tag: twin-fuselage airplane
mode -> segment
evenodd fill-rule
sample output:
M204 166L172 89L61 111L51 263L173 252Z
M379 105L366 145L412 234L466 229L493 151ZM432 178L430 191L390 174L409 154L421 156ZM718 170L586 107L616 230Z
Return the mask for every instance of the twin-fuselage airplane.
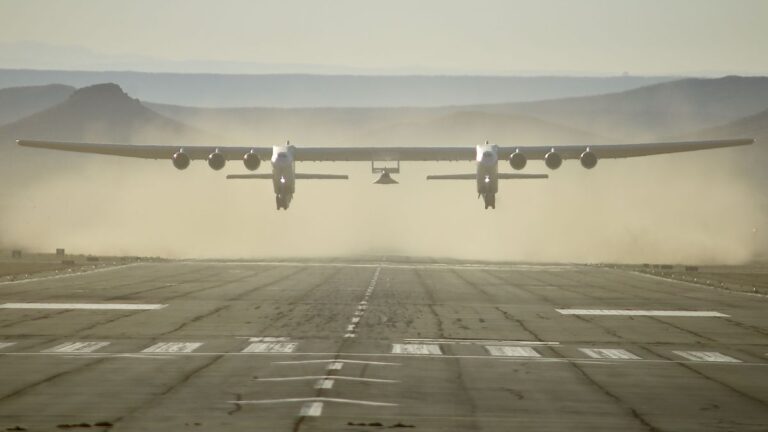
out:
M301 179L348 179L346 175L312 174L295 173L296 162L315 161L356 161L377 162L396 162L407 161L475 161L476 173L468 174L436 175L427 176L427 180L476 180L478 195L483 197L485 208L495 208L495 197L498 190L498 181L509 179L539 179L549 177L545 174L499 173L498 162L506 159L514 170L522 170L529 160L543 160L548 168L552 170L559 168L564 160L578 159L584 168L590 169L595 167L599 159L608 159L644 156L746 145L752 144L754 139L726 139L722 140L629 144L500 147L487 142L474 148L462 147L348 147L298 148L289 144L269 147L227 147L107 144L29 140L17 140L20 146L76 152L150 159L170 159L176 168L182 170L187 168L192 160L206 160L212 169L221 170L228 160L242 160L246 169L254 171L260 167L262 161L270 159L272 167L272 174L252 174L228 175L227 179L261 179L272 180L278 210L288 208L295 192L295 181ZM397 183L389 177L392 170L384 168L378 171L382 176L377 183L382 184Z

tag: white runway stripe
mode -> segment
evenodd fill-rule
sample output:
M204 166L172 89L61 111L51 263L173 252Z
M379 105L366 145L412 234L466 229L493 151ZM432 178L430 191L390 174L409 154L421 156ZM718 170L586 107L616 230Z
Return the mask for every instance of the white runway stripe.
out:
M443 355L439 345L431 344L393 344L391 352L395 354L403 354L426 355Z
M556 311L564 315L605 315L628 316L660 316L683 317L729 317L729 315L714 311L685 311L663 310L627 310L581 309L556 309Z
M321 379L316 382L314 388L319 389L329 389L333 387L335 381L332 379Z
M255 353L289 353L294 351L297 347L298 343L290 343L282 342L276 343L261 342L257 343L252 343L241 352L248 353L250 352Z
M11 346L16 344L13 342L0 342L0 350Z
M90 353L110 344L109 342L67 342L45 350L42 352L50 352L73 353Z
M192 352L196 349L203 345L203 343L195 343L173 342L160 342L141 351L144 353L188 353Z
M330 362L326 368L328 370L340 370L343 368L344 364L343 362Z
M540 357L540 354L533 349L529 347L496 346L485 346L486 350L493 356L525 357Z
M719 362L740 363L741 361L732 357L716 352L692 351L672 351L676 354L685 358L689 360L707 362Z
M60 303L6 303L0 305L0 309L73 309L96 310L151 310L162 309L168 305L163 304L118 304L114 303L110 304L106 303L92 304Z
M641 358L637 356L628 351L621 349L600 349L580 348L579 350L583 352L592 358L599 359L626 359L637 360Z

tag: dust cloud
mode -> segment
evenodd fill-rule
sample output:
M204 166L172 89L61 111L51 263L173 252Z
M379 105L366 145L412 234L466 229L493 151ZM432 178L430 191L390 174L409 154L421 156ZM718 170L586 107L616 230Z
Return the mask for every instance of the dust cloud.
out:
M374 185L369 163L297 163L298 173L349 173L350 181L299 181L290 210L276 212L270 180L225 180L226 174L247 172L239 161L230 161L222 171L212 171L204 161L194 161L186 171L176 171L169 162L80 155L70 165L27 184L17 184L6 196L0 233L3 245L47 252L62 246L75 253L155 256L178 258L340 257L359 255L391 255L529 262L661 262L735 265L753 259L765 243L762 229L767 226L766 208L758 188L743 171L741 161L756 150L747 148L623 160L602 160L594 170L584 170L577 161L566 161L560 169L551 172L539 161L531 161L524 172L551 174L548 180L501 181L496 211L484 210L473 181L426 182L426 174L471 173L475 168L470 162L402 163L398 185ZM260 147L273 144L251 131L227 130L239 142L250 140ZM26 157L41 159L59 157L57 152L26 149ZM270 172L269 163L264 163L258 172ZM512 171L502 160L499 171ZM439 142L424 142L420 145L443 145ZM313 144L296 141L297 146Z

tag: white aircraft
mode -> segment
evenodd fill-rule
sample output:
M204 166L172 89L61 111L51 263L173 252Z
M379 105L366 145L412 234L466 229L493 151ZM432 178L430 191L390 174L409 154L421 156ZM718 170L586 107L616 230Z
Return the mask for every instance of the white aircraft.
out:
M170 159L175 167L180 170L186 169L192 160L206 160L212 169L221 170L228 160L242 160L246 168L251 171L258 170L262 160L271 159L272 174L256 174L228 175L227 179L267 179L273 182L277 209L287 209L295 191L295 180L300 179L347 179L347 175L303 174L295 172L295 162L314 161L371 161L373 171L382 174L376 184L396 184L389 174L399 172L399 161L476 161L476 173L470 174L426 176L428 180L476 180L478 195L484 198L485 208L495 208L495 196L498 191L498 181L509 179L534 179L549 178L544 174L498 173L499 160L508 160L513 170L522 170L529 160L543 160L549 169L554 170L560 167L564 159L579 159L584 168L590 169L595 167L599 159L608 159L634 157L747 145L752 144L755 139L727 139L720 140L629 144L501 147L487 142L474 148L462 147L365 147L297 148L289 144L271 147L226 147L106 144L27 140L17 140L20 146L76 152L153 159ZM397 162L397 168L374 168L376 162Z

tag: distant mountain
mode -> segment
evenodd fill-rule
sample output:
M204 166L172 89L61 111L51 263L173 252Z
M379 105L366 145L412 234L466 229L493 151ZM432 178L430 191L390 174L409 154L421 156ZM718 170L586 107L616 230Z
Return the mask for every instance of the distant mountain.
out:
M65 101L52 107L0 127L0 180L12 184L24 179L31 180L45 171L54 172L64 169L75 169L85 156L59 152L45 156L41 151L16 146L15 139L45 139L49 140L124 143L138 143L151 144L156 143L185 145L226 141L219 135L211 134L161 115L144 106L139 100L130 97L116 84L101 84L75 90Z
M143 143L158 141L176 141L180 139L197 141L199 137L212 139L212 135L161 115L144 106L138 99L130 98L117 84L101 84L79 89L72 93L65 101L47 109L1 127L0 137L5 145L18 138L33 139Z
M557 123L581 128L598 133L635 139L653 139L684 134L700 129L724 124L768 108L768 77L749 77L729 76L717 79L686 79L658 84L613 94L525 103L477 106L478 110L502 113L522 113Z
M74 87L58 84L50 84L50 85L26 87L20 87L0 89L0 125L6 124L20 119L37 112L53 106L64 101L75 91Z
M0 69L0 88L58 83L80 87L106 82L117 83L130 94L143 100L167 104L206 107L366 107L434 106L517 102L610 93L677 79L673 77L640 77L628 76L606 77L566 77L548 76L538 77L504 76L437 76L423 75L401 76L278 74L246 75L66 71Z

